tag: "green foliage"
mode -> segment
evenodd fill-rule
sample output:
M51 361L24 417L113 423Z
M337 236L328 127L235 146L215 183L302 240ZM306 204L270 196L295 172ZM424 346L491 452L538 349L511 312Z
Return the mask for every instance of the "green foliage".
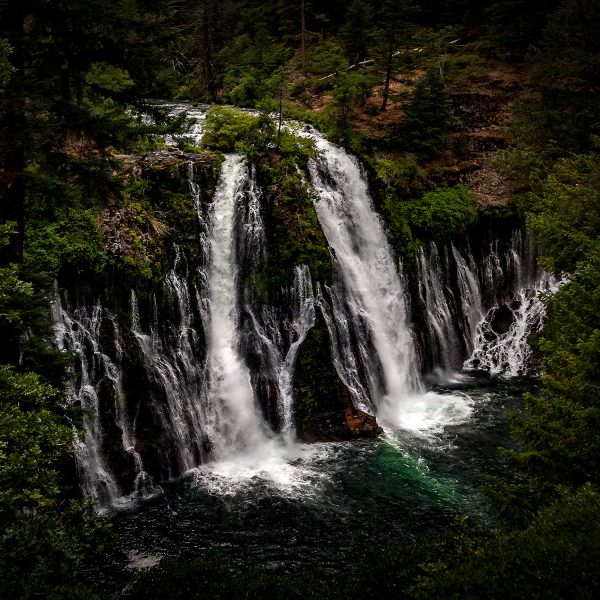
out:
M446 147L449 140L448 135L451 123L449 103L444 84L438 69L433 68L428 70L426 77L419 83L405 112L405 117L402 124L402 145L407 151L427 156L434 155Z
M338 125L342 130L348 127L348 119L351 107L356 104L363 105L366 103L370 90L377 80L372 76L365 75L355 71L341 73L338 77L332 93L335 102Z
M401 210L415 234L428 239L444 239L464 231L477 220L476 201L473 195L465 187L457 186L453 188L438 188L426 194L419 199L405 201L401 202Z
M19 276L19 268L15 265L9 265L8 267L0 268L0 326L11 326L22 325L23 321L23 309L31 299L34 293L31 283L22 281Z
M564 0L551 16L545 29L540 47L533 57L534 67L531 79L531 86L536 95L532 100L523 104L514 132L520 143L534 148L536 152L554 158L572 152L586 152L592 147L592 136L600 134L600 107L597 100L600 89L600 7L595 0Z
M72 501L61 506L60 512L48 511L38 511L32 514L22 514L0 532L0 566L3 576L0 600L99 600L108 596L98 593L87 577L91 566L105 560L112 544L106 524L90 513L86 508Z
M450 547L442 547L426 562L419 565L421 572L408 589L409 597L420 598L468 599L543 598L559 600L566 598L595 598L600 586L600 550L595 540L600 533L600 495L592 488L566 495L555 504L539 513L528 527L521 531L499 532L483 543L462 536L450 543Z
M279 290L289 284L294 267L304 264L309 265L313 279L323 282L331 281L333 274L333 267L327 242L320 227L313 202L312 192L308 186L304 172L309 155L283 154L283 144L281 151L268 156L258 164L258 176L264 188L270 191L266 204L267 246L266 254L261 264L250 277L255 291Z
M307 56L307 72L312 74L325 76L342 70L348 66L348 62L344 55L344 49L340 41L335 38L328 38L311 45L311 50Z
M514 420L515 435L524 442L521 450L505 452L522 473L522 483L499 492L499 498L511 516L523 508L530 511L554 498L561 486L576 488L588 482L596 484L600 483L600 371L600 253L596 249L585 261L579 264L576 274L548 302L548 322L536 344L543 354L543 386L540 393L526 395L526 416Z
M418 242L414 238L406 213L401 202L395 194L391 193L387 193L384 198L381 207L388 230L388 234L395 251L403 258L411 255L418 246Z
M0 519L4 520L9 513L16 514L25 509L32 510L51 505L59 494L59 475L56 468L61 459L72 452L73 433L70 427L60 423L56 416L48 409L48 401L57 397L58 391L40 382L39 377L33 373L19 374L7 366L0 366Z
M392 159L382 156L376 155L371 162L378 178L383 184L386 192L393 192L402 196L413 197L424 192L427 184L427 176L425 172L418 162L417 156L413 154L405 154L400 157Z
M222 82L224 95L230 102L239 106L254 107L262 99L268 95L268 86L267 81L276 70L284 66L290 56L290 51L284 44L278 43L266 36L264 30L259 30L253 40L248 34L243 34L235 38L221 50L218 59L223 66Z
M112 92L122 92L134 86L134 82L125 70L105 62L92 63L88 72L85 77L86 83L92 86L96 86L101 89Z
M531 229L540 244L547 263L552 269L559 271L572 271L578 262L599 246L600 232L600 165L597 154L575 156L558 161L542 185L539 194L531 194L528 223Z
M22 373L7 365L0 365L0 564L3 577L0 598L19 598L86 599L96 597L82 576L92 554L106 550L106 528L80 504L65 501L65 485L61 471L65 462L73 457L73 428L66 420L58 402L59 391L44 382L34 373Z
M8 82L13 71L13 68L10 62L10 56L12 52L12 49L9 43L4 39L0 38L0 86L4 86Z
M273 141L275 135L273 122L270 118L259 116L231 108L214 106L209 109L206 119L203 145L210 149L225 151L232 151L238 148L242 150L254 147L257 151L264 150L269 142Z
M102 236L92 212L84 210L66 210L61 212L57 220L52 222L38 222L35 228L28 230L26 261L36 271L56 275L60 273L74 275L82 273L99 274L103 271L107 261L107 257L104 248Z
M463 54L452 54L445 59L444 66L444 72L445 80L455 85L463 85L472 80L482 80L486 78L488 70L486 62L484 58L474 53L465 53Z
M352 63L356 63L365 58L367 52L371 42L373 17L373 9L371 3L367 0L352 0L347 9L345 23L341 29L340 34L345 46L347 56Z

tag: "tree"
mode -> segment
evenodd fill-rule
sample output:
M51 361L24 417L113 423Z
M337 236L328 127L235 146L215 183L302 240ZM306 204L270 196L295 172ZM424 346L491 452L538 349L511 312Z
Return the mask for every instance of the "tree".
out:
M418 85L409 104L406 108L401 130L403 136L402 143L407 151L430 156L447 146L451 119L449 104L443 81L438 69L430 68L425 77Z
M538 242L547 267L556 272L574 272L579 262L583 260L599 247L600 233L600 156L595 153L587 155L578 155L559 160L554 166L538 192L530 195L529 203L528 222L530 229Z
M75 191L107 196L116 189L108 149L112 147L123 149L139 138L141 131L127 114L127 108L142 106L143 85L137 85L129 73L140 73L147 82L155 55L144 50L147 30L145 18L139 14L133 2L85 0L70 4L36 1L28 3L9 0L2 4L0 16L1 28L0 35L11 45L11 74L0 95L0 160L2 167L3 218L18 223L12 242L12 260L22 262L25 231L25 202L47 182L46 191L54 189L55 198L72 198Z
M413 20L418 11L418 7L410 0L384 0L378 16L379 26L377 34L379 52L383 59L385 70L384 86L380 110L385 112L389 97L390 83L393 75L395 63L395 52L399 50L399 43L407 43L415 27Z
M340 35L345 45L347 57L356 64L365 58L370 45L372 35L373 15L373 10L369 0L353 0L347 10L344 24L340 31Z
M600 4L595 0L563 0L558 9L551 15L547 26L544 30L541 44L534 56L534 67L531 79L531 86L538 98L522 106L520 135L524 142L547 156L559 156L571 152L586 152L592 147L592 137L600 134L600 104L598 98L600 91Z

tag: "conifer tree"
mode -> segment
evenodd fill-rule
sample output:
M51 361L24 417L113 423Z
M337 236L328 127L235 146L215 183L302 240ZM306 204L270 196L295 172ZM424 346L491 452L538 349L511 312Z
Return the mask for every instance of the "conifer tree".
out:
M373 9L369 0L353 0L347 9L345 21L340 31L341 37L345 45L347 57L356 64L366 57L370 44L372 35L373 15Z
M406 150L417 154L432 155L447 146L451 120L450 107L442 78L437 68L430 68L425 78L418 84L411 101L405 112L405 116L402 126L402 143Z
M377 35L379 53L385 68L385 74L382 104L380 110L385 112L389 96L390 85L396 61L395 52L400 50L399 43L407 43L415 26L413 20L418 11L417 5L411 0L384 0L378 16L379 24Z

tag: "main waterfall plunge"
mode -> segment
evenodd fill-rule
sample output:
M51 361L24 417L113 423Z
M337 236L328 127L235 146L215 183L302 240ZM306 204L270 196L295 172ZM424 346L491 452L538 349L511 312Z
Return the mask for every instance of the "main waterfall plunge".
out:
M238 467L252 474L272 467L285 474L308 450L294 443L297 361L305 340L317 321L325 323L333 365L355 408L376 416L387 431L426 429L465 418L471 407L465 395L440 395L426 390L424 381L452 378L462 367L512 376L526 374L531 356L526 337L542 325L545 310L537 292L555 287L555 282L535 266L535 255L523 233L516 228L504 240L491 238L425 246L417 252L414 265L399 265L387 241L384 225L374 209L366 178L357 160L310 128L300 133L314 140L319 154L308 165L317 215L338 272L338 280L326 288L313 281L308 266L299 264L290 275L291 286L281 290L279 305L266 304L248 295L241 274L260 262L266 248L261 203L262 194L250 165L239 155L226 156L212 202L201 201L191 163L189 192L198 215L200 263L190 269L184 248L175 248L173 266L166 278L162 300L153 295L141 312L135 291L130 291L129 320L101 303L70 305L66 292L53 305L58 346L77 355L71 390L72 399L85 408L83 441L76 442L76 456L84 492L104 505L132 492L140 496L155 494L158 484L202 465L205 472L232 474ZM273 406L266 406L264 398L273 398ZM198 123L192 134L200 140Z

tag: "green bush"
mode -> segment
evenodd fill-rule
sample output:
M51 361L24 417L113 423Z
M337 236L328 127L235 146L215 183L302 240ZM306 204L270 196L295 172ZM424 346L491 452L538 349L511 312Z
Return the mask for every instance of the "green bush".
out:
M451 55L446 58L444 65L445 80L457 84L464 84L473 79L484 79L487 75L487 65L485 59L476 54L466 53L464 54Z
M107 256L104 250L102 235L94 218L92 211L70 210L64 210L54 222L37 222L35 228L29 228L27 233L26 262L32 266L34 272L45 272L51 274L62 272L73 274L84 273L102 273L107 261Z
M237 145L241 144L248 145L258 142L261 134L272 139L274 126L270 120L266 121L259 116L227 107L212 106L208 111L205 124L205 132L203 138L203 145L207 148L226 152L235 150Z
M419 237L424 237L430 239L445 239L455 234L463 232L477 220L476 199L464 186L457 186L452 188L438 188L426 194L421 198L402 202L402 211L414 233Z
M379 180L384 184L386 191L392 191L403 196L412 196L423 193L426 188L427 182L427 174L419 164L417 156L413 154L407 153L398 158L391 159L376 155L371 162Z

